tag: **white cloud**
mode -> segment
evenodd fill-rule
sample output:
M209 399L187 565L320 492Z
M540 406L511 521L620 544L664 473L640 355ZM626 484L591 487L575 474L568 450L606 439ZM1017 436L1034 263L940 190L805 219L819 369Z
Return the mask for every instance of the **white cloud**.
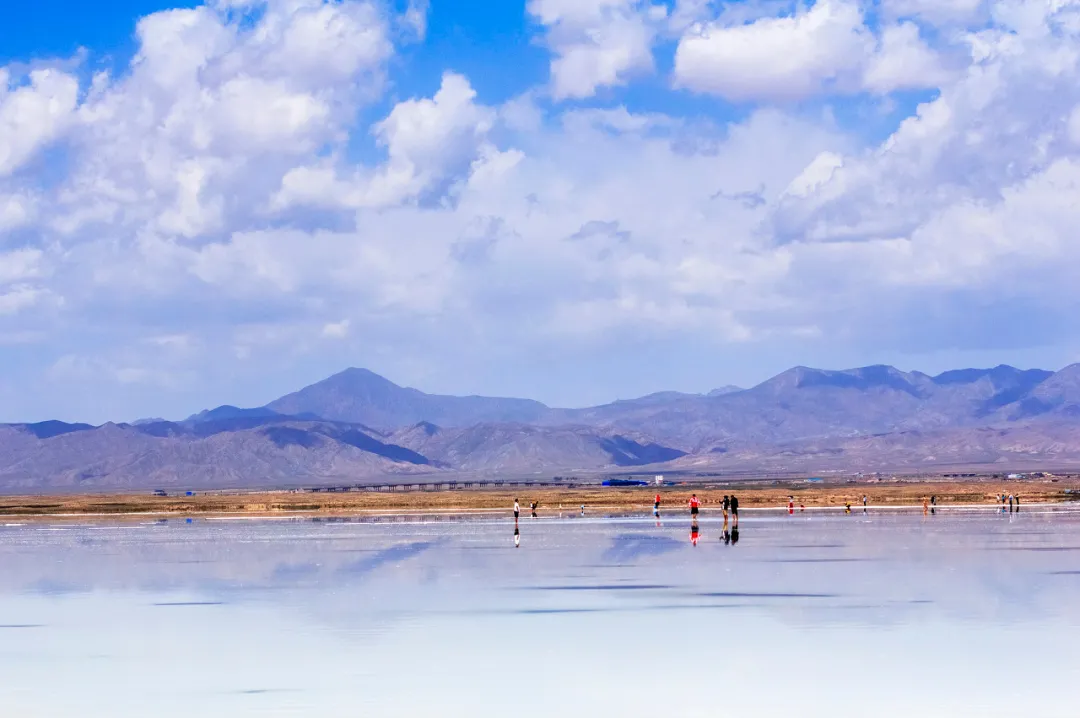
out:
M341 178L330 163L293 168L284 176L281 189L274 197L273 206L278 209L299 205L322 207L387 207L433 194L437 198L444 194L449 184L469 172L472 163L480 154L496 118L496 111L475 103L476 93L465 76L446 72L439 89L432 98L410 99L397 104L386 118L375 124L372 130L378 144L386 150L387 159L378 169L366 175L354 171Z
M0 193L0 234L5 232L30 223L34 216L35 210L35 200L27 194L6 194Z
M626 84L635 73L650 73L654 67L652 48L660 26L666 15L666 7L642 0L529 0L527 11L546 28L545 40L555 57L551 60L552 94L556 100L592 97L599 88Z
M980 17L985 11L987 0L882 0L881 7L885 15L891 17L910 17L938 25L966 25Z
M864 88L876 93L883 94L902 89L937 87L949 79L939 56L922 39L918 28L914 23L906 22L897 25L886 27L882 32L877 52L869 60L865 68L862 84Z
M1080 225L1080 156L1073 136L1080 93L1074 79L1080 70L1080 28L1071 19L1068 8L1044 5L1033 15L1031 6L1024 6L1022 19L1007 13L1015 22L1008 28L991 28L970 37L974 60L965 73L943 84L940 97L919 107L880 147L865 153L842 157L823 156L805 170L803 180L781 202L770 224L780 241L799 257L856 256L862 272L901 292L917 287L926 292L970 293L983 301L1033 302L1049 314L1080 301L1080 297L1060 291L1075 281L1072 268L1080 261L1080 248L1074 240L1074 228ZM1020 331L998 325L1003 336Z
M256 13L234 15L223 5L159 12L142 19L138 25L139 51L128 73L118 78L97 77L86 101L78 109L78 126L73 129L74 173L63 189L61 211L52 217L53 226L69 236L97 225L191 239L213 235L250 218L287 171L323 147L344 144L358 106L375 98L382 84L383 65L391 52L385 15L375 5L359 0L331 3L320 0L275 1L255 4Z
M325 324L322 331L323 337L334 339L342 339L348 336L351 323L349 319L345 319L338 322L334 322Z
M918 27L909 23L884 28L880 39L866 26L860 5L853 0L819 0L814 5L788 16L759 18L747 24L730 24L731 18L693 25L680 39L675 60L675 80L678 86L739 101L791 101L822 93L848 94L865 90L882 93L904 88L935 87L945 76L936 53L920 38Z
M13 282L41 276L42 272L42 265L43 253L40 249L25 248L5 253L0 253L0 286Z
M476 93L464 76L446 72L439 90L432 99L409 100L398 104L385 119L372 128L380 145L386 148L388 160L367 189L365 204L376 206L396 202L434 188L470 163L494 121L494 112L475 103Z
M827 86L844 82L844 71L861 64L874 41L863 23L862 13L857 4L840 0L820 0L811 7L790 17L761 19L750 24L729 27L706 24L693 27L680 39L675 62L675 78L680 85L694 90L722 95L734 100L799 98L822 91Z
M13 172L28 160L40 149L59 136L69 122L77 102L78 84L75 78L58 70L46 69L32 71L24 84L15 84L9 70L0 67L0 178Z
M1068 136L1073 144L1080 146L1080 105L1077 105L1069 115L1067 127Z
M45 294L43 290L29 286L17 285L6 289L0 288L0 316L15 314L25 309L35 306L44 298Z
M276 0L268 4L229 2L155 15L140 23L138 59L117 76L97 75L78 104L35 127L16 123L28 142L7 149L11 171L0 180L0 337L35 337L42 355L74 357L118 386L174 386L212 374L229 391L234 379L295 368L364 361L371 357L443 378L472 367L543 365L554 345L565 358L630 357L646 337L716 357L718 346L739 342L741 357L775 344L774 363L787 363L806 347L869 346L907 351L987 347L1080 303L1071 272L1080 259L1071 229L1080 224L1075 198L1080 190L1080 33L1066 6L999 0L980 32L929 32L923 19L897 15L868 25L854 3L828 0L778 19L770 2L732 5L682 37L676 78L690 88L735 99L787 99L937 85L941 95L910 113L882 144L866 148L825 113L794 115L758 104L735 123L589 101L573 111L550 106L542 88L522 88L514 100L494 108L463 75L447 72L434 95L400 101L369 127L355 120L384 87L390 16L368 3ZM667 21L644 3L567 1L530 4L557 62L578 45L604 50L604 27L641 22L648 40L626 57L646 58ZM632 70L621 60L610 71L551 77L566 98L631 80ZM22 91L40 108L48 83L27 79L5 86L0 108ZM985 308L993 301L1027 307L1026 321L971 323L1007 310ZM64 172L37 173L36 157L48 146L63 152ZM366 142L386 156L360 163L355 149ZM681 24L711 7L682 2Z
M415 33L417 39L424 40L427 33L427 27L429 7L429 0L410 0L403 19L404 23Z

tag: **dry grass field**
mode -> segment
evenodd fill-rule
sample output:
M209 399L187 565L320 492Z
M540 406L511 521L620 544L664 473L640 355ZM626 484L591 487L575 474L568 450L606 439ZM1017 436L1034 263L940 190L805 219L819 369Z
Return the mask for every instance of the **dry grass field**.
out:
M591 511L651 511L655 490L651 488L556 488L505 487L488 490L465 490L320 493L282 491L222 493L160 497L134 494L0 497L0 516L31 517L154 515L280 515L284 514L355 515L386 513L417 513L510 512L515 498L521 502L523 515L527 515L530 502L538 501L540 516L556 511L578 510L583 503ZM843 507L847 501L860 508L863 495L868 496L870 505L881 507L921 506L924 499L936 495L938 506L993 503L1002 492L1017 495L1024 504L1080 500L1080 479L1005 481L982 480L939 482L917 481L847 484L807 484L678 486L660 488L663 511L685 510L690 494L696 492L706 511L717 508L725 494L737 493L741 508L783 508L793 495L797 507Z

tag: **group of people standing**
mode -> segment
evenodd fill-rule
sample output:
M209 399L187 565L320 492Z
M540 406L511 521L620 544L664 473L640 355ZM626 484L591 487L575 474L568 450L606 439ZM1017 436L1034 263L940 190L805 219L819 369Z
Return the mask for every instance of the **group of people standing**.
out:
M739 541L738 512L739 503L737 497L733 495L725 495L722 500L723 524L721 539L726 544L735 544ZM700 536L700 531L698 520L701 503L696 494L692 494L688 502L691 518L691 529L690 538L692 545L697 546ZM654 513L659 521L660 494L656 494L654 505ZM733 521L733 525L729 530L729 511Z
M514 538L515 547L520 548L520 533L519 520L521 508L518 500L516 497L514 500L513 512L515 525ZM540 503L534 500L530 505L531 515L533 519L537 518L537 509ZM584 513L584 507L582 507L582 513Z
M727 520L729 516L729 511L733 517L736 525L738 522L738 511L739 503L738 498L734 495L724 495L722 502L722 508L724 519ZM694 493L689 499L688 504L691 516L693 518L697 518L702 502ZM659 518L660 514L661 496L658 492L654 499L654 517Z
M1006 495L1004 492L1000 495L1001 507L1001 512L1006 513L1006 502L1007 504L1009 513L1020 510L1020 496L1011 494Z

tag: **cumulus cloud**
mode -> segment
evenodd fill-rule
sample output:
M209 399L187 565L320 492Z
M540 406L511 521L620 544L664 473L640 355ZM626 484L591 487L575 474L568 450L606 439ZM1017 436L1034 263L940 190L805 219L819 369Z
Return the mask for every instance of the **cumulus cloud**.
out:
M75 78L59 70L43 69L33 71L22 81L14 77L9 69L0 67L0 178L12 173L64 130L76 106L79 87Z
M882 31L876 51L866 60L861 86L874 93L885 94L896 90L939 87L948 80L949 74L943 66L940 56L924 42L916 25L910 21L887 27Z
M675 80L678 85L695 91L719 95L735 101L771 100L788 101L828 92L846 94L866 90L882 93L904 88L935 87L944 77L937 54L921 39L918 28L911 22L885 28L878 39L866 24L860 4L851 0L821 0L788 16L759 18L743 25L725 16L716 21L694 24L680 39L675 58Z
M869 24L854 1L824 0L792 13L767 2L724 7L680 1L672 16L631 0L535 1L528 5L554 55L549 94L557 98L585 98L650 69L653 46L663 31L680 33L674 80L691 89L735 100L779 103L750 106L740 120L640 111L595 99L566 110L536 87L497 107L463 74L446 71L436 92L398 101L362 125L386 87L395 18L368 1L221 1L152 15L138 23L138 52L130 67L83 83L59 68L5 74L0 104L0 309L0 339L42 337L35 351L56 365L50 380L79 381L89 373L121 386L182 392L188 381L225 390L299 366L329 368L380 359L417 377L459 377L534 360L539 374L555 370L551 346L568 365L583 357L636 357L641 344L698 347L699 356L755 356L774 345L779 369L802 347L851 344L917 352L1001 346L1001 322L970 329L963 310L999 297L995 317L1012 301L1043 317L1079 303L1070 273L1080 259L1072 238L1080 180L1080 35L1070 5L996 0L979 30L934 32L923 14L900 9ZM784 109L792 99L858 93L878 94L929 86L940 91L899 120L886 141L867 144L860 129L825 111ZM611 41L608 30L626 23L643 30L636 44ZM34 407L43 383L6 408ZM65 171L38 171L54 147Z
M667 11L665 6L652 4L644 0L529 0L528 12L545 27L545 41L555 57L551 61L552 95L556 100L592 97L599 88L626 84L634 73L649 73L654 69L653 44Z
M476 103L476 93L465 76L448 72L443 76L440 88L432 98L410 99L397 104L387 117L374 125L372 131L379 146L385 149L387 158L380 168L365 174L356 169L342 178L330 162L294 168L283 177L281 190L274 196L273 205L277 210L296 205L330 207L386 207L418 199L442 197L450 184L467 172L480 153L496 117L495 111Z
M60 214L53 219L57 228L70 235L96 226L125 227L188 239L212 236L249 217L268 191L300 158L345 140L358 104L374 98L382 82L383 64L391 52L383 12L368 2L325 3L320 0L272 1L248 17L235 7L209 6L155 13L138 22L139 50L128 74L117 78L99 76L77 112L78 125L71 131L76 170L62 193Z

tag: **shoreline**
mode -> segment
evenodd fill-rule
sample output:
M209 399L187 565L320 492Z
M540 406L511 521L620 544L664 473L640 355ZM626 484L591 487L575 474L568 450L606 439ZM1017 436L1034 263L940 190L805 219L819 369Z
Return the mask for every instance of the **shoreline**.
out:
M795 510L843 509L849 501L853 512L862 509L862 496L868 496L872 509L921 509L923 500L936 495L938 509L991 508L1001 506L996 497L1002 493L1020 496L1022 506L1080 501L1080 480L1058 481L975 481L929 482L900 481L885 483L835 484L792 483L764 487L744 485L639 487L591 487L568 489L517 487L492 489L395 492L300 493L292 491L217 493L162 497L140 494L21 496L0 497L0 520L24 519L210 517L306 517L438 515L452 514L509 515L516 497L522 505L522 518L529 518L529 503L538 500L540 517L559 511L576 513L583 503L588 511L652 512L654 494L661 493L661 514L676 515L685 510L690 495L697 493L703 513L719 513L724 494L739 496L740 510L786 510L789 496L795 496Z

